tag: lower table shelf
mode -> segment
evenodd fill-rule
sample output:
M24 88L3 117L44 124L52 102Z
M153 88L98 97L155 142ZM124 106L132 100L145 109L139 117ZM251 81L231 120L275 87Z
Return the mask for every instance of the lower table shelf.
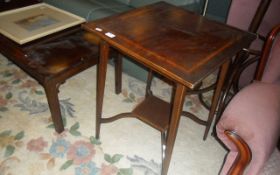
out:
M136 107L132 112L132 114L136 115L137 118L153 127L153 128L157 129L162 132L167 130L169 123L171 112L171 105L168 103L154 96L150 95L146 97L144 101L137 106Z
M137 118L147 124L163 133L163 132L167 130L169 126L171 113L171 106L169 103L162 100L154 96L150 95L145 98L143 102L136 106L132 112L118 114L114 116L107 118L101 118L101 123L109 123L122 118L130 117Z

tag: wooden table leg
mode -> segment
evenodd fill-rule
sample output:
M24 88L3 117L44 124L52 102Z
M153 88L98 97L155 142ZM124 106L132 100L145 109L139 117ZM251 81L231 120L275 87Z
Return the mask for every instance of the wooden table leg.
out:
M122 58L123 60L122 56L123 58L122 54L118 53L116 58L115 59L115 93L117 94L121 93L122 89Z
M168 170L170 162L173 149L176 137L180 119L181 114L184 102L186 90L186 88L184 85L176 83L176 89L174 98L174 102L172 107L172 111L170 124L169 129L167 134L166 147L165 153L165 157L162 164L162 175L167 175Z
M109 46L107 42L103 41L101 41L100 44L100 53L99 62L97 66L97 83L96 102L96 138L98 139L100 135L100 129L102 113L103 101L105 85L107 65L109 56Z
M230 62L230 60L226 62L222 65L218 78L218 80L217 85L213 96L208 118L206 128L204 134L203 140L205 140L207 137L213 120L216 110L218 104L222 89L224 85L225 79L229 68Z
M57 83L49 82L47 82L44 86L45 91L47 99L49 106L50 111L53 122L56 132L60 133L64 131L63 121L62 118L61 114L59 101L58 96L58 87Z

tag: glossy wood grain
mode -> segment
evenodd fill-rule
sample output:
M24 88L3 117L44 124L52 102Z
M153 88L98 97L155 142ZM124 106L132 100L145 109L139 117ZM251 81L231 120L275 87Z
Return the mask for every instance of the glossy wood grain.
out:
M167 74L172 78L191 88L192 88L203 78L218 67L224 60L224 55L233 56L236 51L246 46L255 37L249 34L222 24L208 20L203 17L174 6L170 6L163 2L162 2L134 10L129 13L125 13L93 22L83 26L88 30L93 32L114 46L128 54L143 64L152 66L152 68L162 73ZM116 37L111 39L104 34L111 31ZM104 31L100 32L95 30L96 26Z
M241 175L243 174L246 167L247 167L251 160L252 156L252 154L249 147L245 141L238 135L233 131L225 131L225 134L232 143L236 146L238 154L233 164L228 173L228 175Z

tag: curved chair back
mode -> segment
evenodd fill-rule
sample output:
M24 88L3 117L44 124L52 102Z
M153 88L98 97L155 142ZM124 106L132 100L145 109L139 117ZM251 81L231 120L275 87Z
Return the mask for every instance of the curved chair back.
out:
M280 32L280 24L272 30L267 39L266 45L264 46L260 61L258 67L256 74L255 80L257 80L268 83L280 83L280 37L278 33Z

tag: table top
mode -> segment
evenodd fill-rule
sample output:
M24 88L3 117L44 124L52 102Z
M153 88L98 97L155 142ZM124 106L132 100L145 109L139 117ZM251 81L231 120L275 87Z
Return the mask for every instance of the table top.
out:
M92 35L83 30L79 27L70 28L42 38L33 41L23 45L16 43L3 35L0 34L0 53L7 57L8 59L12 61L32 76L41 83L43 83L48 79L63 75L66 71L68 76L72 73L80 69L84 70L86 66L82 66L86 64L89 66L97 64L98 60L98 47L93 44L88 36Z
M201 16L164 2L161 2L139 8L123 13L87 23L82 26L87 30L93 32L114 47L128 55L137 61L154 70L192 89L197 84L243 48L248 46L255 38L253 34L242 31L236 28L231 27L224 24L209 20Z

